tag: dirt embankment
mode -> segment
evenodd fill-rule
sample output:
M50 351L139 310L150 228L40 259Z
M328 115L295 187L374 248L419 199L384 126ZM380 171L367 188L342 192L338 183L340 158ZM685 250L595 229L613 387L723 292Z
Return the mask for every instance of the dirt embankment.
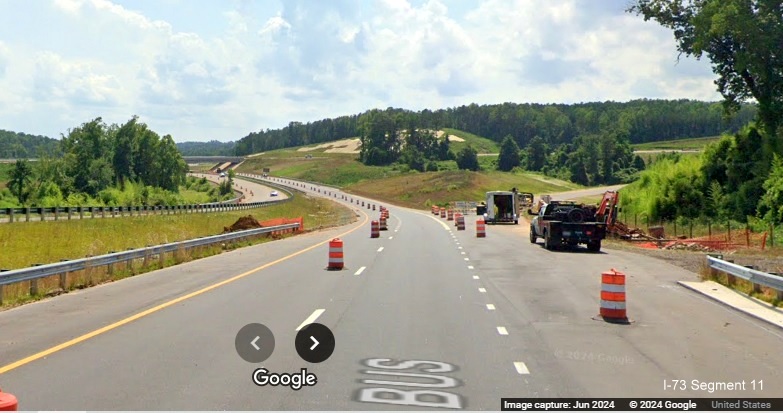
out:
M224 227L223 233L227 233L258 228L262 228L260 222L251 215L241 217L233 224L229 227Z

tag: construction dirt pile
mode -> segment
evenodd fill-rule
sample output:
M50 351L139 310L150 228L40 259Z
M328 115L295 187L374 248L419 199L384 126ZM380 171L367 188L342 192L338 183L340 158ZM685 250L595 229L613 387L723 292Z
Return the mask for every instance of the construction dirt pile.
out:
M227 233L232 232L251 229L262 228L262 226L257 219L255 219L252 215L248 215L240 218L233 224L229 227L224 227L223 233Z
M716 251L711 248L705 245L700 244L695 242L682 242L678 241L665 246L664 245L663 249L670 250L684 250L693 251L712 252Z

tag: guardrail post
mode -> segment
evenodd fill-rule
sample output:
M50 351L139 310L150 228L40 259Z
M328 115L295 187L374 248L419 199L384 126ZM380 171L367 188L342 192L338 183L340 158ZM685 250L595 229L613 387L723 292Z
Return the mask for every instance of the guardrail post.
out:
M81 206L78 207L79 218L80 220L83 219L83 207Z
M30 207L25 207L25 210L26 222L30 222Z
M100 206L101 212L102 219L103 218L107 217L106 216L105 211L106 213L106 207L102 206L101 208Z
M72 218L72 207L68 206L67 209L68 218L66 219L71 220Z
M126 269L129 269L131 274L134 274L134 265L133 267L134 262L134 258L131 258L126 261ZM130 247L126 249L129 251L135 249L131 247Z
M109 208L111 208L111 217L114 218L116 214L116 207L113 206Z
M14 221L14 208L9 208L9 223L13 223Z
M53 207L54 216L54 220L57 221L59 220L59 207Z
M158 255L159 265L160 268L163 268L165 263L165 254L162 249L161 249Z
M67 277L69 273L67 271L60 274L59 275L59 288L64 291L66 291ZM70 261L67 259L61 259L60 262L65 262Z
M114 263L110 263L107 265L108 269L108 275L113 275L114 273ZM113 254L117 252L115 251L109 251L109 254Z
M37 295L39 291L38 278L30 280L30 287L29 292L30 296L35 296ZM38 263L37 264L33 264L33 267L41 266L42 264Z

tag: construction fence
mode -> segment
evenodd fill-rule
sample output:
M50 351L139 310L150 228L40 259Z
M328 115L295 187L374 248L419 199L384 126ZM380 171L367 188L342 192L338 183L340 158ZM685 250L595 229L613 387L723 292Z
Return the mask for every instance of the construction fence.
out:
M701 250L706 251L720 251L746 249L756 249L763 250L777 245L783 247L783 228L774 226L757 219L750 219L745 223L730 220L706 218L696 219L680 218L672 220L650 220L643 214L629 214L621 212L618 217L618 221L616 235L623 239L639 243L641 247L655 248Z

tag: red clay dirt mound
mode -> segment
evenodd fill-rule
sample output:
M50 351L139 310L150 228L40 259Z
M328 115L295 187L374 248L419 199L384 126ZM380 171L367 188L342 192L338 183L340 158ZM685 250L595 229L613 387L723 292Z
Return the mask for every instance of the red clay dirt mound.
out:
M224 227L223 233L235 232L236 231L246 230L258 228L262 228L260 222L251 215L241 217L233 224L229 227Z

